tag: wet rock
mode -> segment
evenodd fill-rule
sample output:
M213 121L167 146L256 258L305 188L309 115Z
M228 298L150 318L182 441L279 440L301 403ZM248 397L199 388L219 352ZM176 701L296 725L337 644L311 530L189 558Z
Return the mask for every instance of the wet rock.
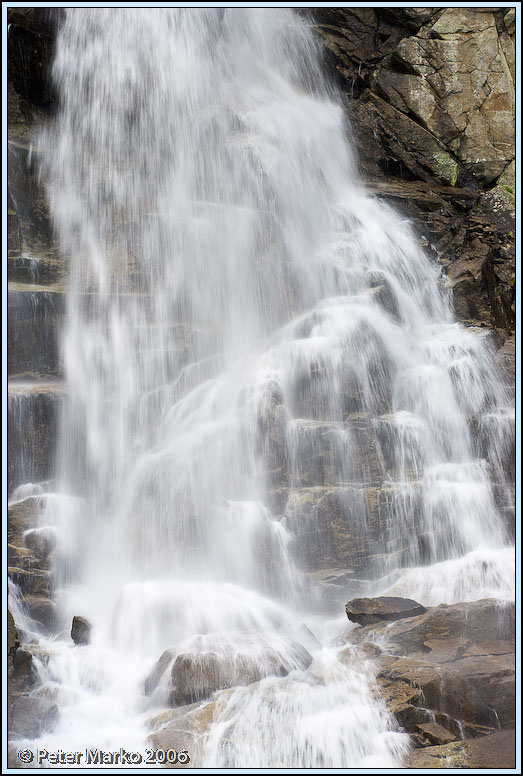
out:
M38 697L28 696L19 696L13 700L11 712L11 729L14 737L33 739L39 737L45 733L51 731L58 720L59 713L57 705Z
M386 621L390 622L405 618L413 617L424 614L427 610L424 606L411 599L407 599L394 597L382 597L378 598L365 598L353 599L346 604L345 609L347 616L349 620L363 626Z
M328 571L331 578L339 577L337 584L347 574L368 578L383 573L384 555L391 564L399 565L421 558L421 549L412 540L412 522L407 530L399 530L394 517L398 509L402 509L404 514L412 514L415 526L419 521L419 491L415 488L410 489L389 487L342 487L326 485L299 489L290 493L285 510L285 518L288 526L295 538L291 547L297 563L308 572ZM372 442L368 457L363 454L358 462L359 472L364 478L375 479L371 466L376 450Z
M12 503L8 505L8 512L7 529L8 543L17 547L23 547L25 532L38 526L44 506L43 500L39 497L35 496L31 496Z
M468 180L466 171L440 140L394 104L390 103L383 92L378 94L369 89L365 89L358 101L347 108L347 115L354 128L362 172L372 176L383 175L388 179L397 177L404 181L421 180L454 185L464 183ZM371 136L364 135L365 130L372 130Z
M144 681L144 692L148 695L152 694L156 688L157 688L162 677L168 668L174 661L176 657L176 651L172 649L169 649L164 651Z
M8 77L18 95L30 105L50 107L57 99L51 80L51 65L54 55L54 42L57 30L65 17L65 8L8 8Z
M430 714L427 710L438 711L455 720L464 720L474 723L491 727L495 727L497 723L495 710L476 692L472 684L449 664L442 666L412 657L382 656L379 660L378 682L384 697L387 697L391 686L396 692L396 686L399 681L401 688L405 684L415 689L415 693L408 701L409 706L421 707L425 721L430 721ZM411 732L411 722L406 709L396 709L396 716L401 710L402 725ZM416 725L420 723L419 715L416 714Z
M50 78L50 67L53 49L53 42L48 36L32 32L17 25L11 24L8 33L8 73L17 93L30 104L47 105L55 99Z
M429 608L426 613L408 620L400 620L391 624L374 625L354 632L354 637L360 642L372 636L385 637L393 653L398 655L431 651L425 644L432 640L440 641L449 639L464 638L477 643L484 641L487 633L490 640L511 640L514 632L515 622L514 604L509 602L501 602L494 599L484 599L470 603L460 603Z
M235 647L229 650L190 652L180 654L176 657L172 669L173 698L176 705L184 705L208 698L217 690L237 686L248 685L270 675L284 676L295 668L307 668L312 660L311 656L303 646L294 642L289 644L285 654L268 646L260 650L259 648L252 652Z
M8 569L9 578L18 586L24 597L24 601L30 597L41 599L49 596L50 590L50 572L36 568L25 568L18 566L9 566Z
M10 610L8 610L8 618L7 641L6 650L7 648L7 710L8 718L10 718L10 714L12 698L12 680L14 672L14 658L20 643L18 637L15 622Z
M375 271L369 271L367 275L369 287L374 298L383 310L388 313L395 322L401 322L401 313L397 297L389 280L383 272Z
M515 731L504 731L502 732L495 732L490 735L472 740L458 741L439 746L433 746L421 749L414 749L407 755L405 766L419 771L429 768L458 768L507 769L515 767Z
M418 729L422 735L428 739L431 744L437 745L446 744L456 740L456 736L445 728L437 723L429 723L431 722L418 725Z
M58 29L65 18L65 9L61 8L44 8L40 7L30 8L13 8L8 8L7 20L10 25L15 25L28 31L40 35L45 35L51 37L55 37Z
M43 527L41 528L33 528L26 532L24 536L24 543L27 548L30 549L33 555L39 562L46 561L53 550L55 549L57 540L56 531L50 527Z
M474 645L465 651L460 659L454 660L451 668L467 679L477 693L496 713L496 723L503 728L509 728L515 725L515 663L514 644L510 642L505 642L501 645L497 644L493 646L489 641L483 645Z
M56 607L52 600L52 579L51 570L55 537L53 529L39 526L46 507L46 497L29 497L8 505L8 577L17 585L22 596L22 602L29 616L45 631L50 632L55 624Z
M79 616L74 616L72 621L71 638L78 645L87 645L90 643L92 626L90 622L86 618Z
M321 487L303 488L291 494L286 507L285 516L288 525L295 538L291 548L296 559L305 570L312 571L323 569L341 568L363 570L366 566L368 554L364 552L363 537L363 527L351 520L351 515L364 513L365 507L364 494L355 488Z
M430 735L419 726L434 722L461 738L464 731L470 737L486 734L497 728L511 728L515 723L515 673L514 636L515 618L514 605L487 599L481 601L429 608L423 615L395 622L370 625L351 631L349 640L360 645L377 644L385 653L376 656L377 678L380 694L391 712L406 731L418 736L418 745L430 743Z
M505 331L496 330L494 334L495 347L498 348L494 356L495 362L495 366L498 371L505 380L506 387L514 388L515 374L515 347L516 343L514 334L509 334Z
M64 313L64 296L61 290L44 286L40 287L10 283L8 291L9 335L8 356L8 373L10 378L36 379L40 378L56 378L60 376L61 370L58 336L59 327Z
M217 702L212 701L204 704L199 702L170 710L154 717L149 720L149 726L152 730L149 739L153 748L165 751L172 749L178 752L187 750L191 761L187 764L166 765L173 768L192 767L198 767L198 762L203 753L202 748L203 737L214 720ZM229 691L225 690L220 695L224 695Z
M27 607L30 616L40 630L49 634L53 633L56 624L57 610L56 604L49 598L44 595L31 595L29 594L24 596L24 603Z
M8 148L8 181L9 211L11 218L11 241L8 245L9 251L9 279L24 282L41 283L52 282L61 278L64 268L59 266L60 253L49 210L46 187L46 180L41 161L42 153L38 145L38 138L30 135L30 124L19 128L10 128ZM17 277L13 260L17 260L20 272ZM29 137L23 134L24 129Z
M53 475L58 418L61 406L65 400L65 396L62 385L57 383L10 383L8 391L8 416L10 432L8 439L8 487L10 495L19 484L48 480Z
M16 682L17 688L30 686L34 683L35 677L35 670L33 664L33 654L27 650L19 647L14 653L13 662L13 675Z

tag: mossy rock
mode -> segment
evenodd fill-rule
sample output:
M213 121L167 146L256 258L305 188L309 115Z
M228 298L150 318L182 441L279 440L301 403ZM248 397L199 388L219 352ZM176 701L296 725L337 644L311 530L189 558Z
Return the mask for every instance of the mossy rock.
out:
M434 159L438 176L443 182L448 184L451 186L455 186L458 178L459 167L457 162L453 159L451 155L443 151L435 154Z
M506 208L515 211L515 192L516 188L515 173L515 161L512 161L500 176L497 181L496 186L489 192L494 195Z

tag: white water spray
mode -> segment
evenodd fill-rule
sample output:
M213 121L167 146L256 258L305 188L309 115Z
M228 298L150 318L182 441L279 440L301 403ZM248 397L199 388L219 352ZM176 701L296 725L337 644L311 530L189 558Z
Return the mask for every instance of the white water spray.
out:
M358 591L396 588L419 598L419 576L444 568L447 579L436 599L428 587L424 603L513 595L506 565L508 539L495 500L504 486L507 404L485 336L455 324L437 270L422 252L407 224L385 205L365 195L358 181L344 129L343 110L321 76L317 46L307 26L288 9L70 9L58 39L54 76L60 91L61 107L48 161L52 212L64 253L71 261L64 347L68 397L61 428L61 496L50 501L49 522L60 522L55 595L64 632L75 613L89 616L95 627L91 646L75 647L64 638L41 642L47 655L41 693L55 698L61 711L58 726L39 743L48 749L127 748L144 751L153 716L169 701L171 671L184 654L205 665L211 653L221 679L208 726L201 730L191 765L237 767L391 767L399 764L407 743L372 693L372 667L362 660L344 664L337 648L316 645L299 624L328 610L328 594L313 584L309 571L335 565L320 505L331 497L339 510L341 535L348 531L366 549L353 558ZM371 496L388 516L370 551ZM150 693L143 687L163 652L163 663ZM480 443L471 432L473 420L481 428Z

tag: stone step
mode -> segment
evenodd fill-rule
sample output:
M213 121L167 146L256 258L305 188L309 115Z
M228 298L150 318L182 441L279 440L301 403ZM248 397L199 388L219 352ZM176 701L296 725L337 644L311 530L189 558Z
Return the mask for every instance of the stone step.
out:
M65 299L61 285L48 286L8 283L8 377L13 378L56 378L60 376L61 370L58 336L64 313Z
M58 382L9 382L8 387L8 495L12 494L13 490L20 485L31 482L39 482L50 479L54 475L57 429L60 409L65 399L65 390L63 384Z

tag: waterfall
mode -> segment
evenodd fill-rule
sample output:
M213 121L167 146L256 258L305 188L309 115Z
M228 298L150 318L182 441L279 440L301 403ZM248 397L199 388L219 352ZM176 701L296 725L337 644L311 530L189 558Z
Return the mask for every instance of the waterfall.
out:
M44 140L52 217L70 268L63 347L68 401L62 408L58 469L59 493L47 500L45 521L58 527L57 559L53 573L59 625L54 638L41 638L47 652L42 688L62 710L56 728L37 742L48 750L146 748L148 733L161 728L161 711L171 702L170 672L180 672L174 691L176 710L195 703L213 714L191 750L192 765L206 767L394 767L400 764L408 742L373 692L373 665L366 659L343 660L329 621L351 594L401 591L428 605L493 596L510 599L512 551L500 507L511 498L505 468L511 402L496 374L488 336L456 324L440 270L422 251L409 225L380 200L367 195L357 174L340 99L322 74L317 40L299 16L286 9L74 9L69 9L58 39L53 75L61 98L57 124ZM197 683L184 688L183 666L213 673L218 691L211 704ZM86 615L94 625L91 645L77 648L67 638L72 615ZM321 577L344 572L344 587L321 583Z

